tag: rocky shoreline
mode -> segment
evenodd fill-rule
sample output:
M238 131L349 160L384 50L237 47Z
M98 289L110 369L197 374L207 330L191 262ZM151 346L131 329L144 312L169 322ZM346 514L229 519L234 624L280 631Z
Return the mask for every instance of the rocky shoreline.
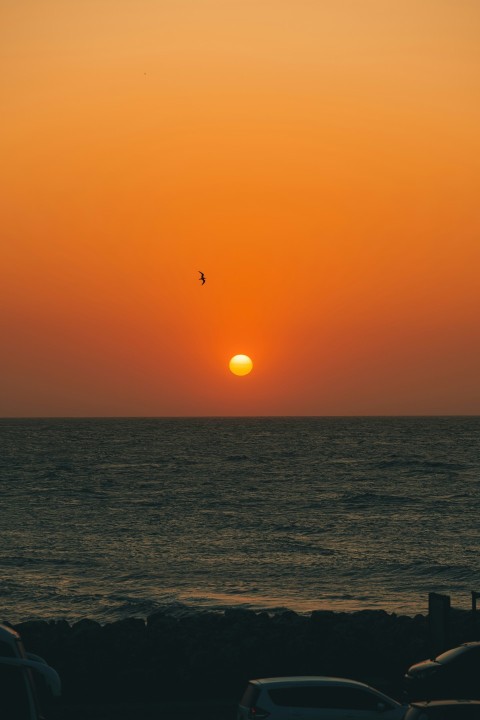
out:
M96 706L117 703L161 703L179 701L237 703L248 679L256 677L309 674L342 676L367 682L397 697L401 696L403 674L410 665L431 655L431 640L428 616L408 617L375 610L348 613L318 610L305 617L290 610L273 614L230 608L222 613L201 613L178 618L159 611L146 619L131 618L103 625L87 619L71 624L65 621L29 621L16 624L28 651L39 654L60 673L63 686L62 704L73 706L91 704ZM471 612L451 610L449 627L449 647L474 638Z

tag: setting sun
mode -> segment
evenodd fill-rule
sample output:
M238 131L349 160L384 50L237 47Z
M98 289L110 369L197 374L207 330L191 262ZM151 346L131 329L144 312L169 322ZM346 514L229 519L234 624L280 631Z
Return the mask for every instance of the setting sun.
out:
M0 42L3 51L1 156L0 329L9 346L0 359L0 417L152 417L465 415L480 414L480 313L478 188L480 184L480 56L478 38L480 3L469 0L364 0L279 0L275 2L111 0L83 2L17 0L1 3ZM253 352L255 364L231 359L238 350ZM251 379L233 382L230 373Z
M239 354L232 357L229 363L229 367L232 373L236 375L241 376L249 374L253 368L253 364L251 359L247 355Z

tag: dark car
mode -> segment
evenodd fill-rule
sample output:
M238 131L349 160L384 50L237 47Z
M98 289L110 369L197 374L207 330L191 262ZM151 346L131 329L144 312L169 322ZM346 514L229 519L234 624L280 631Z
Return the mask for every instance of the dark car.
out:
M57 672L40 657L27 652L20 636L14 629L6 625L0 624L0 720L41 720L43 716L39 708L39 700L42 708L52 705L55 698L59 697L61 692L61 683Z
M391 720L403 720L406 706L363 683L348 679L322 676L294 676L251 680L248 684L238 706L237 720L333 720Z
M480 720L480 701L472 700L437 700L433 701L424 701L411 704L404 717L404 720Z
M409 701L440 699L480 699L480 642L470 642L451 649L430 660L426 660L410 667L405 676L405 690Z
M0 718L7 720L42 720L38 702L36 690L31 670L23 665L22 661L0 657Z

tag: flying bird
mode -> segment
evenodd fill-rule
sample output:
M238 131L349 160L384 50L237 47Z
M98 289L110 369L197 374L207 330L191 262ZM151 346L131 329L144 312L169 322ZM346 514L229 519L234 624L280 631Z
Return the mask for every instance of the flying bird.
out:
M206 280L203 272L199 271L201 277L198 279L201 281L202 285L204 285Z

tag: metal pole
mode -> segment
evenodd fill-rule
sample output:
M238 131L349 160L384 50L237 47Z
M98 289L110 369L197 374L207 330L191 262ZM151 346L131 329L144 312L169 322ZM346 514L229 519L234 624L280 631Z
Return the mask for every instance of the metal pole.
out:
M478 635L477 624L477 599L480 598L480 592L475 591L471 591L472 605L472 625L473 639L477 639Z

